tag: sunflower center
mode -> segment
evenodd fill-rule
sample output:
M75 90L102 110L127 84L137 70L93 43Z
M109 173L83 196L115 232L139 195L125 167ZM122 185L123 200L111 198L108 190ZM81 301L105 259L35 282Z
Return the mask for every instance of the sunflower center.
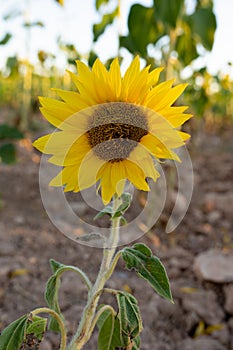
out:
M148 125L145 112L141 107L125 102L116 102L112 103L108 103L98 106L90 118L87 134L89 143L98 157L104 160L112 162L118 162L127 158L140 141L142 137L148 134Z

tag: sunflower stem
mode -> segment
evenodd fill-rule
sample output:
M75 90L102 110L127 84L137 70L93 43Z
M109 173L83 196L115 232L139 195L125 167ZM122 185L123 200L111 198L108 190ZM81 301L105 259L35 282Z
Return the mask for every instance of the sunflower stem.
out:
M94 329L94 326L97 321L96 316L98 313L96 314L98 303L100 297L104 288L105 283L111 276L116 265L116 263L120 255L119 253L115 254L119 238L120 217L112 218L112 223L109 237L105 244L103 251L103 256L102 261L98 275L96 281L90 291L86 307L85 308L80 322L77 331L68 347L68 350L78 350L82 349L84 345L88 342ZM115 196L113 202L113 212L115 212L121 203L121 199Z

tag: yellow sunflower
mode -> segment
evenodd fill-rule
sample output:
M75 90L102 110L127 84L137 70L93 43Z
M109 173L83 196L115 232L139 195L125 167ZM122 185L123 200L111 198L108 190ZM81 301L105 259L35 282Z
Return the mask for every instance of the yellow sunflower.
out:
M187 84L179 84L173 88L174 80L158 83L161 67L150 71L150 65L140 70L140 58L136 56L122 78L117 57L112 63L109 70L97 59L91 71L82 61L77 61L78 75L68 72L77 88L77 92L54 89L61 100L41 97L40 100L42 113L49 122L59 129L53 133L42 137L35 141L33 145L41 152L52 155L49 162L64 167L50 183L51 186L64 186L64 192L71 191L77 192L92 186L99 181L99 187L104 204L108 203L114 194L121 195L123 190L122 180L128 179L136 188L145 191L150 191L146 178L152 178L155 182L159 176L155 166L155 159L168 159L179 160L173 149L182 146L190 135L179 131L179 127L192 116L183 112L188 108L184 106L178 107L173 105L185 88Z

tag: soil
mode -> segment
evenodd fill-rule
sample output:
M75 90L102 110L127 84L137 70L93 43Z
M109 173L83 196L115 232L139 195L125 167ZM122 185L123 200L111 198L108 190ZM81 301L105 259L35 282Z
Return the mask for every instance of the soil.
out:
M215 134L199 134L193 137L190 149L194 170L194 191L191 204L185 217L179 226L170 234L164 233L171 206L167 205L156 225L139 240L150 246L154 254L160 258L165 266L170 280L175 303L172 304L156 295L150 286L143 280L139 279L133 271L126 271L121 260L108 284L112 288L122 289L132 292L138 300L142 315L144 329L141 335L141 349L164 350L194 350L233 349L233 314L229 299L233 295L225 291L232 286L233 282L219 283L208 281L195 272L194 263L199 255L213 249L233 255L233 220L232 216L233 176L233 158L232 131ZM51 274L48 260L52 258L65 264L78 266L86 272L93 282L96 278L101 259L102 249L89 247L70 240L60 232L50 221L42 204L38 183L39 155L30 145L30 141L26 139L18 144L18 162L12 166L0 165L0 199L1 203L0 218L0 330L15 319L37 307L46 306L44 299L44 290L46 282ZM75 330L86 299L86 289L72 273L66 273L63 277L59 295L62 311L67 321L70 337ZM46 350L59 350L59 336L48 331L39 349ZM97 332L84 349L96 350ZM111 297L104 296L100 301L114 303Z

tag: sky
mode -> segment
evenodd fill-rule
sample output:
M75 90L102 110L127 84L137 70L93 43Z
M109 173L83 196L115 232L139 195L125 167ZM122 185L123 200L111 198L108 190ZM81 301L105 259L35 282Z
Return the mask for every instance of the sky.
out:
M35 63L38 50L48 51L56 55L57 58L56 63L59 68L65 69L65 57L57 48L56 38L60 34L63 41L74 44L79 52L83 55L87 54L93 46L92 37L92 24L100 21L100 15L95 11L94 0L64 0L65 6L61 7L53 0L0 0L0 41L4 34L8 31L15 34L7 46L0 46L0 69L8 56L17 54L22 59L29 56L31 61ZM215 41L213 49L211 53L207 54L202 63L207 65L210 72L214 74L220 70L228 72L233 76L233 67L227 67L227 62L233 62L233 46L232 42L233 34L233 23L232 19L233 9L233 0L214 0L214 9L217 19L217 30L215 36ZM117 37L119 32L123 35L127 35L127 19L129 10L131 6L137 0L121 0L121 22L108 28L105 33L93 47L103 61L117 54ZM40 21L44 23L44 28L36 27L32 28L29 39L26 33L26 30L22 28L22 24L25 19L32 21ZM12 10L15 11L21 11L24 15L5 21L1 18ZM153 0L138 0L137 2L147 6L151 6Z

